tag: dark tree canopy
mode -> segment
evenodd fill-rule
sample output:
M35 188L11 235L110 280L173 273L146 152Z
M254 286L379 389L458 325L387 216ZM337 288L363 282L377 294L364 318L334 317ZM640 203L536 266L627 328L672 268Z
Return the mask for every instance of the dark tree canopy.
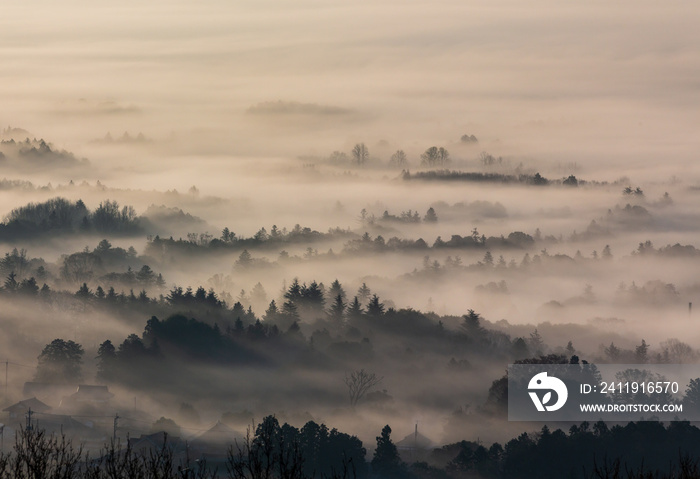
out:
M82 358L84 351L81 345L70 340L66 341L62 339L55 339L49 344L45 346L38 358L38 364L35 377L35 380L39 382L58 383L75 383L81 380L82 376L81 370Z

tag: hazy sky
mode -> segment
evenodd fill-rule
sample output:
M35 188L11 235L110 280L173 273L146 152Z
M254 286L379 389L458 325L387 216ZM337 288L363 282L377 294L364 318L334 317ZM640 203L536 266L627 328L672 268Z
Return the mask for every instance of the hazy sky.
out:
M208 130L233 151L279 154L341 149L360 139L372 142L383 138L405 147L456 141L465 131L502 150L553 157L565 151L587 161L639 161L665 156L687 161L688 144L697 144L695 130L700 116L698 86L700 34L695 26L699 8L693 1L664 4L648 1L565 3L551 1L486 3L462 1L349 3L336 1L166 2L22 2L3 6L0 41L2 123L18 125L77 149L81 141L127 129L165 138L170 131ZM286 102L257 115L245 111L260 103L278 101L317 105L292 114Z

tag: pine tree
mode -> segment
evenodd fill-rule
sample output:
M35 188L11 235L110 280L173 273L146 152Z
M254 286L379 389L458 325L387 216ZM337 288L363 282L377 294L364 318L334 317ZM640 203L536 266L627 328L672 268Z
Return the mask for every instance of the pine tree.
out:
M369 287L363 282L361 287L358 289L357 296L359 298L360 302L364 304L369 298L371 294L371 291Z
M433 223L438 221L438 218L435 212L434 208L430 207L427 211L426 214L423 219L424 222L433 222Z
M98 371L96 376L97 382L108 382L114 379L117 356L116 355L116 350L110 340L105 340L100 346L97 353L97 367Z
M316 281L312 281L308 288L304 285L302 292L303 303L306 309L315 314L317 314L323 311L325 300L321 289Z
M302 289L299 283L298 278L294 278L292 283L284 294L284 298L288 300L288 302L297 303L302 299Z
M5 291L12 292L16 291L19 285L18 281L16 279L16 275L14 271L11 271L7 277L5 281L4 286Z
M540 334L536 328L530 335L529 344L530 350L536 355L542 355L544 351L543 352L544 347L544 343Z
M381 436L376 437L377 445L371 464L373 470L379 477L388 478L396 478L403 477L405 467L399 456L397 448L392 441L390 436L392 431L388 424L381 430Z
M643 339L640 345L635 348L635 359L637 363L642 364L648 362L648 346L644 339Z
M342 322L344 318L345 313L346 305L343 300L342 294L338 293L335 297L333 304L330 309L329 315L334 321Z
M384 304L379 301L379 298L375 293L370 300L368 304L367 311L367 315L371 317L376 318L381 317L384 313Z
M300 318L299 314L298 309L295 303L290 300L283 303L283 313L286 317L291 319L295 322L299 320Z
M245 267L249 267L252 263L252 257L250 253L249 253L247 249L243 249L245 250L240 254L238 259L235 264L237 265L235 266Z
M76 293L76 297L78 297L82 299L86 299L91 297L92 296L92 292L91 291L88 287L86 283L83 283L79 290Z
M266 322L275 322L278 318L279 314L279 310L274 299L269 304L269 305L263 316L263 320Z
M343 301L346 301L346 294L341 284L338 279L335 279L331 284L331 286L328 293L329 293L329 297L334 298L336 298L338 294L340 294L342 298Z
M350 304L347 309L346 315L349 320L357 320L362 317L364 312L361 303L356 295L353 300Z

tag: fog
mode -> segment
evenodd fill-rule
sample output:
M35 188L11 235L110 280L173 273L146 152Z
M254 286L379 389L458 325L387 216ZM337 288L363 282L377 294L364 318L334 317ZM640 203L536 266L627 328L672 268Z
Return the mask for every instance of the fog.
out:
M63 381L72 385L105 383L115 395L105 414L128 410L150 424L159 417L173 417L191 437L223 417L239 432L270 413L299 427L311 419L360 437L370 452L383 424L391 423L398 441L418 424L437 446L464 440L506 441L533 426L507 422L488 391L512 361L549 354L575 355L593 362L635 361L635 348L646 340L649 361L696 362L700 356L700 330L689 304L699 300L700 169L698 165L700 108L697 5L681 1L672 7L649 1L572 4L544 0L487 5L461 1L355 4L333 1L183 2L121 2L112 6L79 0L57 3L44 0L3 6L1 27L0 198L0 271L8 279L0 296L0 348L10 367L3 403L27 399L23 384L33 381L42 349L57 337L83 345L82 378ZM359 294L365 312L374 293L385 307L381 313L333 319L330 289L334 279L343 284L345 307ZM363 401L349 405L345 376L361 368L384 378ZM326 302L316 309L302 302L283 311L295 278L303 288L321 282ZM147 321L154 315L163 323L176 313L203 323L202 330L159 330ZM119 372L104 377L99 349L109 339L117 349ZM432 145L449 151L450 163L426 165L420 159ZM200 287L213 298L176 300L174 290ZM127 359L125 339L134 334L147 352ZM184 402L195 407L202 421L196 424L180 413ZM65 214L40 207L57 198L66 199ZM369 152L363 164L353 161L352 149L362 143ZM464 318L471 309L481 316L476 330ZM397 149L405 152L407 164L390 163ZM209 344L183 341L200 334ZM37 291L21 290L34 277ZM108 220L99 214L116 201ZM274 299L279 315L265 313ZM134 422L132 433L149 431ZM529 350L515 350L520 337Z

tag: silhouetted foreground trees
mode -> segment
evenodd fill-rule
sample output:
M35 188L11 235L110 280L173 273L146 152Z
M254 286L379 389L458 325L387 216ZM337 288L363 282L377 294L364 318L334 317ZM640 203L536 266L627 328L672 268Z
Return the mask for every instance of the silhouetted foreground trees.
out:
M163 442L148 449L134 450L130 443L111 442L94 457L86 453L81 445L74 445L64 436L47 435L42 429L19 429L12 453L0 453L0 479L42 479L47 478L74 479L134 479L138 478L183 479L226 477L233 479L311 479L319 478L360 479L368 476L369 467L365 459L366 451L358 438L310 421L299 429L287 424L280 425L275 416L267 416L255 429L254 435L250 430L242 444L230 444L226 461L209 464L205 457L191 457L188 448L181 451L171 447L167 434L163 435Z
M667 428L658 422L641 422L610 426L600 421L592 425L586 422L569 427L568 434L560 429L552 431L546 425L536 434L524 433L502 446L496 443L489 447L466 441L459 443L458 454L445 468L450 477L459 478L471 477L524 479L537 478L694 478L699 477L698 459L700 455L700 429L687 422L671 422ZM446 446L442 449L449 449L455 446Z
M552 431L545 425L535 434L524 433L503 445L495 443L489 447L476 442L464 441L433 450L422 463L405 464L391 438L391 428L387 425L382 429L371 461L367 461L365 449L358 438L310 421L300 428L280 423L274 416L268 416L245 436L243 442L229 445L227 457L223 460L191 456L188 447L177 451L163 434L163 442L148 449L135 451L129 443L111 442L94 457L62 436L48 435L40 429L19 430L12 452L0 454L0 479L32 478L95 479L137 478L182 479L225 477L233 479L307 479L325 478L426 479L546 479L550 478L647 479L690 479L700 477L700 429L685 422L673 422L667 428L657 422L641 422L609 427L605 422L573 424L567 433L559 429Z
M357 437L340 432L336 429L329 430L327 426L310 421L299 429L286 423L281 426L275 416L268 416L256 427L254 437L249 429L244 443L231 446L226 466L229 476L236 479L259 478L367 478L369 468L365 459L366 451Z

